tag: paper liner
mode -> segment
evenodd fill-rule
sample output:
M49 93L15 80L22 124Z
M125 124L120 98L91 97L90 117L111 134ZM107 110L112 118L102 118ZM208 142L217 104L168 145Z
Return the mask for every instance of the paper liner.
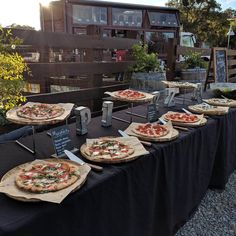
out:
M129 145L133 147L135 151L134 152L133 154L127 157L120 159L114 159L116 158L110 159L96 159L92 158L85 153L84 150L87 144L92 143L95 141L100 140L98 139L87 139L87 140L86 144L83 144L80 149L82 155L87 159L94 162L105 163L117 163L128 162L137 159L139 156L148 154L149 153L143 146L138 139L139 138L133 137L118 137L116 138L110 138L121 142ZM103 138L108 138L106 137L100 137Z
M226 99L212 98L210 99L203 99L203 101L211 105L219 106L228 107L234 107L235 109L236 105L236 100L231 99L227 99L227 100L227 102L223 102L223 103L219 101L223 101L226 100Z
M188 109L193 112L199 113L207 115L224 115L228 113L229 109L229 107L227 107L217 106L216 108L212 108L207 110L205 110L201 108L197 105L192 105L188 106Z
M61 115L57 117L51 119L41 120L29 119L21 117L18 116L16 112L21 107L16 107L10 110L6 113L6 118L10 121L14 123L25 125L41 125L54 124L62 121L69 117L69 116L74 105L73 103L59 103L56 105L60 105L63 109L64 107L65 112ZM33 102L29 102L24 105L25 106L31 106L35 104L42 104L40 103Z
M148 102L152 100L153 100L153 99L155 95L149 94L150 93L140 92L142 93L146 96L144 98L136 99L135 100L131 99L121 98L117 96L116 95L118 91L110 92L106 91L108 92L103 93L108 95L110 96L116 100L130 102Z
M173 127L171 122L169 122L165 125L162 126L166 127L169 131L168 134L164 136L162 136L158 138L152 138L144 136L143 136L132 131L133 129L139 125L143 125L143 123L136 123L134 122L129 125L129 127L125 130L125 134L126 133L129 135L135 136L143 140L157 142L163 142L170 141L175 139L179 136L179 132L175 129ZM153 124L155 124L154 122Z
M181 82L165 81L161 81L170 88L197 88L197 84L188 82Z
M17 200L26 202L45 201L55 203L61 203L63 199L67 197L70 193L79 189L87 179L87 176L91 169L87 164L83 165L80 165L76 163L69 160L59 159L47 159L45 160L37 160L17 166L6 173L2 178L0 184L0 192L4 193L10 197ZM60 162L60 161L72 163L74 165L78 166L80 174L80 178L74 183L66 188L55 192L43 193L33 193L22 190L16 186L15 181L15 179L19 171L24 168L32 164L45 162L44 161L56 162Z
M186 127L194 127L203 126L207 123L207 119L205 118L203 114L199 115L198 115L194 114L199 117L199 121L192 123L181 122L175 121L171 121L173 125L176 125ZM168 121L165 117L165 115L173 113L177 113L175 112L170 111L168 112L163 115L162 116L161 118L166 121ZM179 111L178 113L180 113Z

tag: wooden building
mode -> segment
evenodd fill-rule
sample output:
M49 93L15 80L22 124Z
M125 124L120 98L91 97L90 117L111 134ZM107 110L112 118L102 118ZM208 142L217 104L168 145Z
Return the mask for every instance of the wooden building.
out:
M120 37L138 39L142 40L148 43L150 49L153 51L159 52L160 56L165 57L166 55L166 43L169 38L176 38L179 42L179 30L180 26L179 11L175 8L130 4L99 1L71 0L63 0L59 1L52 1L48 7L41 6L40 12L41 14L41 27L42 31L51 32L63 32L82 35L87 34L87 26L92 25L97 26L98 32L96 32L104 37Z

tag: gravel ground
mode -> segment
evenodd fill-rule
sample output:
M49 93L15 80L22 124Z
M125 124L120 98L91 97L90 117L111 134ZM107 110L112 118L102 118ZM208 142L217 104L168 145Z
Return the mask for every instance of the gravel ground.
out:
M177 232L176 236L236 236L236 170L230 177L225 189L223 192L208 190L206 195L202 201L193 217Z

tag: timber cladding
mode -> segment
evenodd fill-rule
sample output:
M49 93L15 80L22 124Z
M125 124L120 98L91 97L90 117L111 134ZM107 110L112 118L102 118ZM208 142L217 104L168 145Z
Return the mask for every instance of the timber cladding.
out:
M120 82L116 81L112 82L103 81L104 77L108 77L116 74L125 73L134 62L132 60L126 61L120 61L112 60L112 54L118 50L125 50L129 55L132 46L139 41L134 39L114 38L103 37L100 35L76 35L65 33L54 33L29 30L12 30L13 35L23 39L23 45L16 48L23 56L30 53L34 55L35 53L39 54L39 59L33 62L29 60L28 65L31 71L32 76L25 75L28 82L40 86L40 94L27 96L29 101L38 101L51 103L58 102L73 102L79 104L81 100L84 102L89 101L94 110L99 110L102 103L104 88L104 84L111 84L111 86L105 86L106 91L112 91L128 87L127 83ZM52 86L65 87L73 87L76 91L51 93ZM116 87L112 87L115 83Z
M228 81L231 82L236 82L236 50L233 50L229 49L227 50L228 66Z

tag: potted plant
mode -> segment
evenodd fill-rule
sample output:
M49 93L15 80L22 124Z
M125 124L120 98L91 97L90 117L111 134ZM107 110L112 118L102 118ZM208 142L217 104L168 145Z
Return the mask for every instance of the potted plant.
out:
M204 82L206 78L206 70L208 63L201 57L201 53L198 52L188 51L184 57L184 61L182 61L180 66L181 68L181 79L186 81L193 82Z
M25 85L24 78L24 73L29 71L27 66L22 56L15 52L16 45L19 45L22 41L18 38L12 36L11 30L4 30L0 25L0 127L8 123L6 119L6 113L8 110L13 108L26 100L22 93Z
M160 60L158 60L158 54L156 53L148 53L148 45L146 44L142 46L141 44L134 44L132 48L132 55L135 61L134 65L131 68L132 74L131 83L131 87L135 89L147 91L163 90L165 87L163 83L160 81L166 80L166 74L162 65L161 64Z

